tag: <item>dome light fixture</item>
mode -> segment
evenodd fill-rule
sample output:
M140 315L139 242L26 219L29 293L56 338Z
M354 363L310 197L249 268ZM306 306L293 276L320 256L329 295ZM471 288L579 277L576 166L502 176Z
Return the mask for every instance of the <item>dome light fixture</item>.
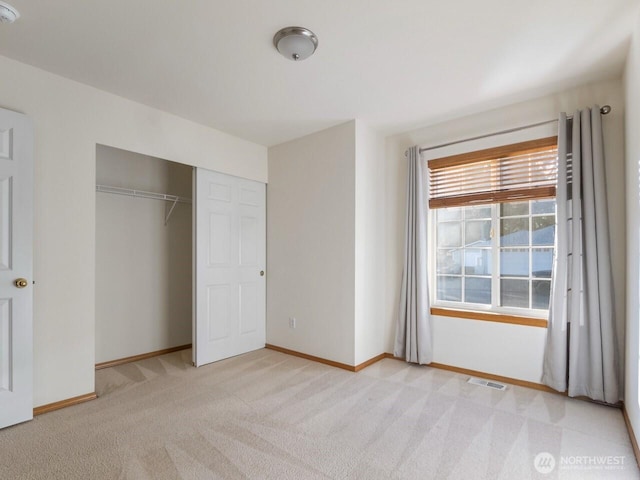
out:
M7 3L0 1L0 23L12 23L17 20L20 16L19 12L12 6Z
M293 26L281 29L274 35L273 42L276 49L285 57L291 60L298 61L306 59L316 51L318 44L318 38L313 32L306 28Z

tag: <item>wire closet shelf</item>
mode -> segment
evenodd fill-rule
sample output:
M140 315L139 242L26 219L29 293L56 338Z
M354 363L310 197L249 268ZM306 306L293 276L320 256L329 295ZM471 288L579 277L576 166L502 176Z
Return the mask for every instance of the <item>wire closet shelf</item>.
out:
M134 189L130 189L112 186L98 184L96 187L97 192L120 195L171 202L173 203L165 217L165 225L166 225L176 205L179 203L191 204L192 200L187 197L173 195L146 191Z

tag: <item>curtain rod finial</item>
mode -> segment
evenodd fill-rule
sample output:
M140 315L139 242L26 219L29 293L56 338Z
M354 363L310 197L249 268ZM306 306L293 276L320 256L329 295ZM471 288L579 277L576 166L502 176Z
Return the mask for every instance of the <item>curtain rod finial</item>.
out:
M609 105L604 105L600 110L601 114L606 115L610 113L612 109L613 108Z

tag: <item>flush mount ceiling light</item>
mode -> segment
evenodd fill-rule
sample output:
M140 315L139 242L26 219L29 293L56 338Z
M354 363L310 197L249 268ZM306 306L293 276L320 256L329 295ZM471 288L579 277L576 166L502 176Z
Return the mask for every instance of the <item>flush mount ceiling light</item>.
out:
M277 50L285 57L291 60L297 61L306 59L314 53L318 45L318 37L311 31L302 27L287 27L278 31L273 38L273 43Z
M12 23L20 17L19 12L12 6L4 2L0 1L0 23Z

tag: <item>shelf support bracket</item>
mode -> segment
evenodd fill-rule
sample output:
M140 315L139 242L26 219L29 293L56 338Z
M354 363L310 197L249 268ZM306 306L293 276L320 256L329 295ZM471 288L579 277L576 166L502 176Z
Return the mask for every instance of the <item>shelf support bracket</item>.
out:
M165 218L165 226L167 225L170 217L180 198L176 197L170 209Z

